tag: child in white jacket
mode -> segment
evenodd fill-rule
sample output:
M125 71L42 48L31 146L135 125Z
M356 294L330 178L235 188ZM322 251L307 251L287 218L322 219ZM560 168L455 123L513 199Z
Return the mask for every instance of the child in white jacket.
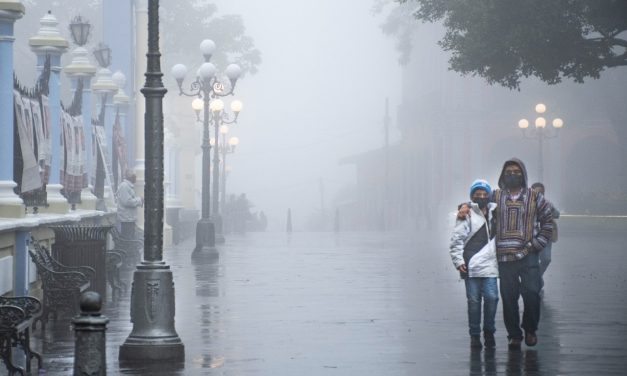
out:
M495 318L498 301L498 287L497 283L498 269L494 239L495 233L493 213L497 205L490 202L491 187L487 181L479 179L474 181L470 188L470 214L464 219L457 219L450 242L450 253L453 263L465 281L468 309L469 333L471 337L471 348L481 348L482 344L480 339L481 329L481 304L483 299L483 323L484 343L486 348L495 348Z

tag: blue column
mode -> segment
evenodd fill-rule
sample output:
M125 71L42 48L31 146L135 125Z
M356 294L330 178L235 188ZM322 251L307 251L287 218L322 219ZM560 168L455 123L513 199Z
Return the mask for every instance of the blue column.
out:
M13 120L14 116L13 93L13 61L14 23L17 18L21 17L21 13L0 10L0 181L13 181Z
M29 289L29 262L27 242L28 231L20 230L15 233L15 247L14 270L14 281L13 285L14 287L13 291L15 296L24 296L28 295Z

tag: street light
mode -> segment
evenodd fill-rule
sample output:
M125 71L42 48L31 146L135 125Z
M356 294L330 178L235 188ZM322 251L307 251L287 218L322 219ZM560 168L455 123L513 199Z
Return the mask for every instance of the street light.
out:
M146 147L144 156L146 165L144 250L143 259L134 272L131 296L131 321L134 328L120 349L119 356L120 361L131 361L140 364L157 361L166 362L181 362L185 360L184 346L174 327L175 305L173 276L171 268L163 261L163 243L164 173L163 164L164 156L163 143L164 139L163 98L167 90L163 87L160 61L159 42L159 0L148 0L148 44L146 81L141 91L145 98L145 137Z
M177 64L172 67L171 72L177 83L179 90L179 95L186 95L201 100L203 106L197 99L191 103L198 119L203 109L203 136L202 149L203 153L202 166L202 203L201 218L198 222L196 230L196 246L194 252L201 251L209 253L215 252L216 234L216 224L221 235L221 220L217 207L217 196L214 201L213 216L211 216L211 199L210 154L211 148L209 132L210 121L214 123L216 140L218 136L220 123L227 122L231 123L236 121L238 113L235 113L233 120L229 121L228 117L224 112L224 103L218 98L233 95L235 85L241 74L241 69L237 64L232 64L227 67L224 73L230 84L229 90L225 90L225 84L217 74L217 68L210 61L216 47L213 41L206 39L200 43L199 48L204 60L197 71L196 79L191 83L189 92L183 89L183 83L188 70L184 64ZM219 165L219 157L217 147L214 153L214 167ZM214 172L214 183L218 184L219 177L218 173L219 168L215 167ZM217 195L217 185L214 185L214 196Z
M236 147L239 145L239 138L235 137L232 137L227 140L227 135L230 129L229 125L223 123L219 130L222 138L218 144L217 148L222 155L222 160L220 172L221 174L221 185L220 189L221 193L220 198L220 210L224 215L224 211L226 204L226 183L227 175L226 160L227 154L235 152ZM240 103L240 109L241 107L241 102L236 101ZM230 108L233 108L232 104Z
M83 20L81 16L79 15L73 18L69 26L72 38L74 43L80 47L84 46L87 42L89 38L91 29L91 25L87 20Z
M539 181L543 183L543 168L544 164L543 157L543 147L544 139L553 138L557 137L560 129L565 125L562 119L558 118L553 119L551 123L553 128L547 128L547 122L546 118L542 116L538 116L534 121L535 128L529 128L529 121L526 119L519 120L518 127L522 130L524 138L537 139L539 143ZM545 104L540 103L535 106L536 113L540 115L545 113L547 109Z

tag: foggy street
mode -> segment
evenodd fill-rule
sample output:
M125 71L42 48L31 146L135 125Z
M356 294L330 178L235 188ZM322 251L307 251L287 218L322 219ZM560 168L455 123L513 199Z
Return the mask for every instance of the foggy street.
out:
M283 233L252 233L239 237L233 235L220 251L219 260L191 259L191 241L165 252L165 259L173 267L176 293L176 328L186 346L186 363L178 367L161 364L151 369L148 364L138 368L120 367L117 360L118 350L131 328L129 320L129 294L124 295L116 307L110 301L104 313L111 319L107 334L108 374L169 375L559 375L621 375L627 367L627 305L624 242L626 233L618 231L593 234L563 225L563 237L554 247L553 262L548 271L538 345L533 350L523 345L522 351L508 351L500 304L497 316L496 351L470 351L468 344L465 289L450 261L445 235L437 236L424 232L410 237L396 233L295 233L290 236ZM73 334L66 323L47 333L43 351L48 375L70 375L72 370Z

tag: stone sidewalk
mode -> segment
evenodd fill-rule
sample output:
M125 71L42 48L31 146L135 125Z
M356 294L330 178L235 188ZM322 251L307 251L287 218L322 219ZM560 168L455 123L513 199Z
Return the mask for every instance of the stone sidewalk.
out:
M396 234L360 233L295 233L290 237L282 233L252 233L242 237L229 237L220 250L220 259L213 261L191 260L192 241L165 251L166 260L173 269L176 293L176 328L185 345L186 361L183 365L148 364L130 369L121 368L117 360L118 349L130 332L128 293L115 302L108 301L105 313L110 319L107 336L108 375L161 375L551 375L623 375L627 366L627 294L625 235L568 234L566 230L553 250L553 262L548 271L538 347L511 352L507 350L501 310L497 314L497 347L495 351L471 352L468 345L465 292L448 257L446 236L429 239L426 234L411 241ZM71 375L73 363L73 335L66 321L50 326L43 339L37 331L34 347L43 351L47 375Z

